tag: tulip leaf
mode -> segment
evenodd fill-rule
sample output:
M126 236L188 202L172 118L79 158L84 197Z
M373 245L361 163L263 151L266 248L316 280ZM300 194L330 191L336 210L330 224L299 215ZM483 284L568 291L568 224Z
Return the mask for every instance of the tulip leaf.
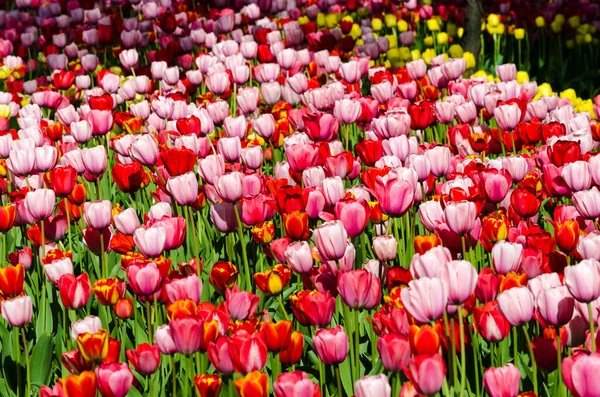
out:
M31 379L32 383L43 384L48 384L50 372L51 369L52 353L54 349L52 337L48 333L44 333L39 337L32 350L31 355Z
M343 389L344 387L345 395L350 396L354 395L353 388L352 377L352 373L350 363L350 357L347 357L340 365L340 375L342 383Z

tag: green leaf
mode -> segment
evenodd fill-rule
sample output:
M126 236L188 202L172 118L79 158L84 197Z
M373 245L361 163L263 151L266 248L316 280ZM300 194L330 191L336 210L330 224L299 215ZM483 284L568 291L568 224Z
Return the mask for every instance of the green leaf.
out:
M352 376L350 364L350 357L347 357L340 365L340 375L342 383L343 389L344 387L345 395L350 396L354 395L353 391Z
M51 335L44 333L39 337L32 350L31 357L31 381L35 383L45 384L48 383L51 367L52 355L54 344Z

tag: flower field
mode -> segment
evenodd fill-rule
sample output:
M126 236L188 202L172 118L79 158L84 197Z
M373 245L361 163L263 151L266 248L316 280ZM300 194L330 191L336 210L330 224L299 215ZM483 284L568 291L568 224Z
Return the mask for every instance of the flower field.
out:
M343 397L487 396L494 397L599 397L600 237L597 220L600 215L600 75L600 4L593 1L458 1L212 0L0 0L0 221L0 397L134 397L138 396Z

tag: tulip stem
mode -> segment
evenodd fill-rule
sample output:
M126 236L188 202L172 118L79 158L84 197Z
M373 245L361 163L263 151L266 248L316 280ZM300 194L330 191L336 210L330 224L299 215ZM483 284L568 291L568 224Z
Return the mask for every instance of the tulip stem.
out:
M557 371L558 379L557 383L558 391L557 395L562 396L564 395L563 381L562 376L562 348L560 336L560 328L556 326L557 355Z
M45 228L43 219L40 223L41 239L41 246L42 250L41 255L41 259L44 259L46 255L45 238Z
M25 357L26 363L26 379L27 385L26 392L26 396L30 396L31 394L31 377L30 362L29 351L26 337L24 328L22 326L21 328L21 332Z
M452 363L453 385L455 390L457 389L458 381L458 376L456 354L455 334L454 327L454 322L452 325L452 330L450 331L447 313L444 309L443 318L445 327L446 337L449 338L451 334L450 344L451 344Z
M17 397L20 397L20 394L22 379L20 363L21 359L20 358L21 352L19 344L19 329L15 327L14 332L14 340L12 348L14 349L15 357L15 364L17 375L17 384L16 389L17 393Z
M192 210L191 206L188 206L187 209L188 218L188 222L190 223L192 229L193 239L194 251L194 255L193 255L196 261L197 273L197 274L200 279L201 275L201 272L199 264L199 257L198 238L195 221Z
M100 245L101 251L100 255L101 265L101 275L104 280L107 276L106 275L107 270L106 267L105 244L104 239L104 234L102 230L100 232Z
M149 300L146 300L145 304L146 306L147 325L148 327L148 342L151 343L153 339L152 334L151 314L151 309Z
M68 199L65 197L63 200L65 208L65 212L67 220L67 232L69 247L69 251L73 252L72 246L71 233L71 226Z
M148 389L149 393L148 395L152 397L154 396L152 380L152 375L148 375L147 378Z
M278 301L283 315L285 320L288 321L289 318L284 306L281 294L279 294L278 297Z
M588 302L587 305L589 320L590 335L591 343L591 351L593 354L596 350L596 340L595 342L596 334L594 324L593 310L592 307L591 302Z
M172 389L173 397L177 397L177 380L176 363L175 356L171 354L172 374Z
M360 367L361 369L360 356L360 329L359 316L359 312L356 308L354 311L354 329L355 347L354 351L355 355L356 377L356 381L361 378Z
M233 205L238 225L238 231L240 243L242 250L242 254L244 266L244 270L246 274L246 290L251 291L252 287L250 274L247 255L246 248L244 240L243 231L243 226L237 205Z
M4 266L5 262L7 249L6 246L6 234L4 233L0 233L2 236L2 243L0 249L0 265Z
M341 379L340 374L339 365L335 367L336 380L337 384L338 394L339 397L343 397L343 390L341 384Z
M513 328L512 330L513 348L513 363L516 367L517 364L518 356L517 342L518 336L518 332L517 328Z
M537 369L537 367L530 337L528 331L527 327L524 324L522 327L526 340L532 366L532 371L533 383L534 391L535 395L538 395Z
M459 306L457 312L458 310L459 326L459 333L461 352L461 375L460 388L460 392L459 396L463 396L465 385L465 378L466 366L465 357L464 334L464 326L462 312L462 307Z

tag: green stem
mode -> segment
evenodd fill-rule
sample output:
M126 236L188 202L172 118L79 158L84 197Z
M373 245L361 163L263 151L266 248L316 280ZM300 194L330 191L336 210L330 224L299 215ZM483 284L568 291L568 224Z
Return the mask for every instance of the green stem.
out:
M354 326L355 350L354 348L355 355L356 377L356 381L361 378L360 368L361 370L360 353L360 332L359 313L356 308L354 311Z
M21 332L26 363L26 383L27 381L26 395L29 396L31 395L31 368L30 363L29 350L26 337L24 328L22 326L21 328Z
M527 327L528 326L524 325L522 327L526 340L529 354L532 365L532 374L534 391L535 395L538 395L538 391L537 370L537 366L530 337L528 331Z
M592 307L591 302L588 302L587 305L589 320L590 335L591 343L591 350L593 354L596 350L596 345L595 340L596 336L594 322L593 310Z
M246 274L246 290L250 291L252 290L252 286L249 268L247 255L246 248L244 240L243 231L243 226L237 206L236 206L234 202L234 209L238 225L238 232L240 243L242 250L242 254L244 266L244 270Z
M196 229L195 219L194 218L191 206L187 206L188 212L188 221L191 225L192 231L192 236L194 248L194 255L196 262L197 269L197 273L198 277L201 277L200 271L199 260L199 256L198 237Z
M349 356L352 379L353 383L356 379L357 380L355 372L355 366L354 343L350 342L349 345ZM351 333L349 333L350 337L354 332L353 328L354 326L350 317L350 312L348 306L343 305L344 313L343 317L346 325L350 328Z
M451 342L452 366L453 382L454 390L456 390L458 385L458 375L457 366L456 347L455 340L454 321L452 324L452 329L450 330L446 311L444 311L444 320L446 332L448 338L451 334Z
M177 378L176 365L175 356L171 354L172 374L172 392L174 397L177 396Z
M102 231L100 231L100 236L101 256L101 274L104 279L107 277L107 272L106 257L105 248L104 235Z
M153 387L152 376L153 375L149 375L147 378L147 381L149 393L148 395L152 397L154 397Z
M68 204L68 200L66 197L62 200L64 201L66 218L67 218L67 233L69 246L69 250L73 253L72 245L71 234L71 230L70 213Z
M517 365L518 356L517 343L518 336L518 332L517 328L513 327L512 331L513 347L513 364L516 365Z
M403 266L403 259L402 254L403 248L401 249L400 245L399 230L398 223L400 222L400 218L396 218L392 220L394 230L395 238L398 244L398 248L397 252L399 264L401 266Z
M20 361L21 361L21 353L19 339L19 329L14 327L14 338L13 347L15 354L16 358L15 359L16 363L17 381L17 396L20 397L20 395L22 380Z
M465 386L466 372L465 352L464 339L464 326L462 312L462 307L458 306L459 330L459 334L461 350L461 375L460 388L460 392L459 396L463 396Z
M289 320L289 318L284 306L281 294L277 298L283 315L285 320Z
M40 221L41 238L42 250L42 254L41 259L45 258L46 254L45 237L45 231L44 220Z
M0 264L3 268L4 267L6 256L7 247L6 246L6 234L4 233L0 233L2 237L2 243L0 249Z
M152 332L151 310L150 301L148 300L147 299L145 303L146 307L147 326L148 328L148 337L149 343L152 343L153 339Z
M338 396L343 397L343 389L341 385L341 381L339 365L335 367L335 369L336 379L338 392Z
M558 393L556 393L560 396L564 396L564 391L562 375L562 348L560 336L560 328L556 326L557 355L557 362L558 368L557 366L558 383L557 381Z

